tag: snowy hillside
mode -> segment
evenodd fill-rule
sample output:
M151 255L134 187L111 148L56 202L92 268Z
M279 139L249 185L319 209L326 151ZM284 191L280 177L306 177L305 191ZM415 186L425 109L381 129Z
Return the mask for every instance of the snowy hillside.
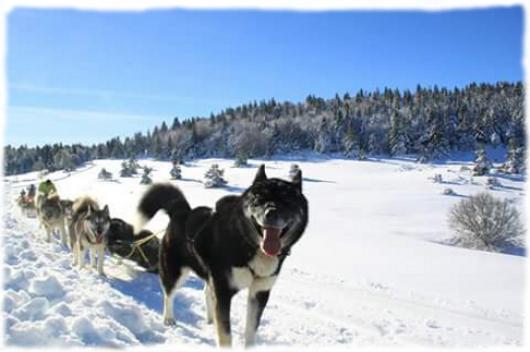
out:
M466 162L431 165L417 164L411 161L390 159L365 161L320 158L251 161L249 168L232 168L233 160L213 159L201 160L182 167L183 180L171 181L182 188L192 206L211 205L222 195L240 193L249 185L259 164L264 162L269 177L287 178L290 163L297 162L304 174L304 192L309 201L310 219L307 231L288 258L266 309L258 334L258 345L365 346L380 345L465 346L522 345L524 284L526 257L485 252L448 246L440 243L451 236L447 223L447 214L450 207L464 197L485 190L486 177L474 177L471 184L470 172L460 169ZM188 345L215 346L213 325L206 325L201 281L192 276L175 297L176 328L162 325L162 300L158 277L144 272L130 262L121 264L114 258L106 263L107 278L100 278L93 270L72 268L71 255L57 240L47 244L36 220L23 217L14 201L21 189L39 180L36 172L4 178L4 302L5 344L21 346L64 345L85 346L123 346L158 343L183 343ZM121 160L99 160L70 174L59 172L49 174L62 197L73 199L82 195L91 195L110 208L111 215L133 223L136 205L146 186L139 184L140 178L118 178ZM522 211L524 196L524 181L517 178L498 177L502 185L491 192L497 197L508 198ZM246 299L245 292L240 292L233 303L232 319L235 346L242 346ZM222 189L205 189L202 183L204 172L215 162L224 170L229 187ZM154 168L152 177L156 182L169 181L170 163L140 160L140 164ZM168 222L165 214L158 214L147 226L154 231L162 231ZM115 181L98 181L97 176L102 167L113 173ZM444 184L433 183L431 179L437 173L442 174ZM441 194L448 186L457 193L452 196Z

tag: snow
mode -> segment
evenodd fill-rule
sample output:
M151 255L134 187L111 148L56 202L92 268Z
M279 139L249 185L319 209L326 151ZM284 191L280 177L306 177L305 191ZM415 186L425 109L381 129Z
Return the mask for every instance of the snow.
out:
M465 197L486 190L487 177L471 177L471 160L432 164L418 164L406 159L375 159L363 161L309 156L303 157L286 156L275 160L249 160L250 167L235 168L231 159L203 159L181 166L182 180L170 180L171 163L141 160L140 164L153 168L152 177L155 182L171 182L182 188L192 206L212 205L223 195L241 193L251 182L259 164L265 163L268 176L287 179L291 163L298 163L303 173L303 188L310 205L310 222L304 237L293 249L273 290L257 336L257 343L261 346L420 346L474 347L522 344L524 286L526 257L453 247L443 243L452 236L447 223L447 214L451 206ZM165 327L162 322L162 295L158 277L143 271L129 262L106 257L106 277L101 277L90 267L80 270L72 266L72 255L56 239L47 244L36 220L23 217L15 202L21 188L38 181L38 172L4 178L4 307L5 343L11 346L94 346L117 347L163 343L182 344L188 347L215 346L214 327L206 324L201 281L192 275L177 293L175 303L176 327ZM55 181L61 197L73 199L84 194L94 197L103 205L108 204L112 215L134 224L135 206L147 186L140 184L140 177L118 178L121 160L99 160L71 173L55 172L45 176ZM525 191L522 177L496 175L502 185L490 191L494 196L509 199L522 211ZM242 347L246 299L243 291L234 298L232 316L234 344ZM226 188L205 189L202 183L204 172L214 163L225 170ZM168 217L160 212L146 227L157 233L167 226ZM98 181L97 176L102 167L116 176L113 181ZM442 174L442 183L432 183L434 174ZM446 187L453 189L457 195L442 195Z

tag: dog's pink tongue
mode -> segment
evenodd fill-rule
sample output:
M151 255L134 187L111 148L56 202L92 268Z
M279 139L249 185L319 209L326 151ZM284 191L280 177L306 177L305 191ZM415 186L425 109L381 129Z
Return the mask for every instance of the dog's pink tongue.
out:
M280 235L280 229L268 227L263 228L263 240L261 244L261 248L264 253L269 256L276 256L279 252L281 248Z

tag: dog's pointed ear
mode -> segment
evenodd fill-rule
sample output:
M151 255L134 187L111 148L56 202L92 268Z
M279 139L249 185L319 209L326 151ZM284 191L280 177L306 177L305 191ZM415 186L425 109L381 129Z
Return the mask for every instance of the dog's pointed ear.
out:
M105 205L104 209L103 207L103 212L105 216L109 217L109 210L108 205Z
M87 213L86 211L88 217L89 216L90 216L92 212L92 209L90 205L88 205L87 208Z
M253 184L257 182L259 182L267 180L267 177L265 171L265 165L263 164L261 164L254 179Z
M302 172L299 168L294 176L292 180L292 183L298 188L301 193L302 189Z

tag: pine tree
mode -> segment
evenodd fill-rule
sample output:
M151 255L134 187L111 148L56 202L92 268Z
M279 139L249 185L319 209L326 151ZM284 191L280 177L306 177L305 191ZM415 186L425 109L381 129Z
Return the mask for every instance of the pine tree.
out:
M178 162L174 162L173 165L172 170L171 168L170 173L171 179L175 180L179 180L182 178L181 173L181 168Z
M112 178L112 173L108 171L104 168L103 167L98 175L98 179L105 180L111 180Z
M509 143L507 154L506 162L503 166L503 170L508 173L515 174L522 174L526 171L525 164L525 149L523 146L519 146L516 138L510 138Z
M242 151L241 151L236 154L236 158L234 164L235 167L239 167L248 166L248 156L246 152Z
M153 181L152 180L150 176L150 174L152 171L152 169L146 166L144 166L143 171L144 172L141 179L140 184L146 184L144 185L152 184Z
M206 188L211 188L222 187L226 185L227 181L223 178L224 170L220 169L219 168L218 164L212 164L212 165L209 170L205 173L205 177L204 184Z
M391 119L391 126L389 132L389 147L391 155L395 156L399 155L403 155L407 154L408 149L408 145L410 141L406 130L406 126L403 120L403 117L400 117L397 113L393 112Z
M130 169L130 164L125 161L124 160L121 164L120 177L132 177L133 174L131 168Z
M289 171L289 179L292 181L297 175L300 170L300 168L298 164L291 164Z
M492 165L487 156L484 145L480 145L476 153L477 156L475 160L475 164L473 168L473 175L476 176L482 176L488 174L490 169Z

